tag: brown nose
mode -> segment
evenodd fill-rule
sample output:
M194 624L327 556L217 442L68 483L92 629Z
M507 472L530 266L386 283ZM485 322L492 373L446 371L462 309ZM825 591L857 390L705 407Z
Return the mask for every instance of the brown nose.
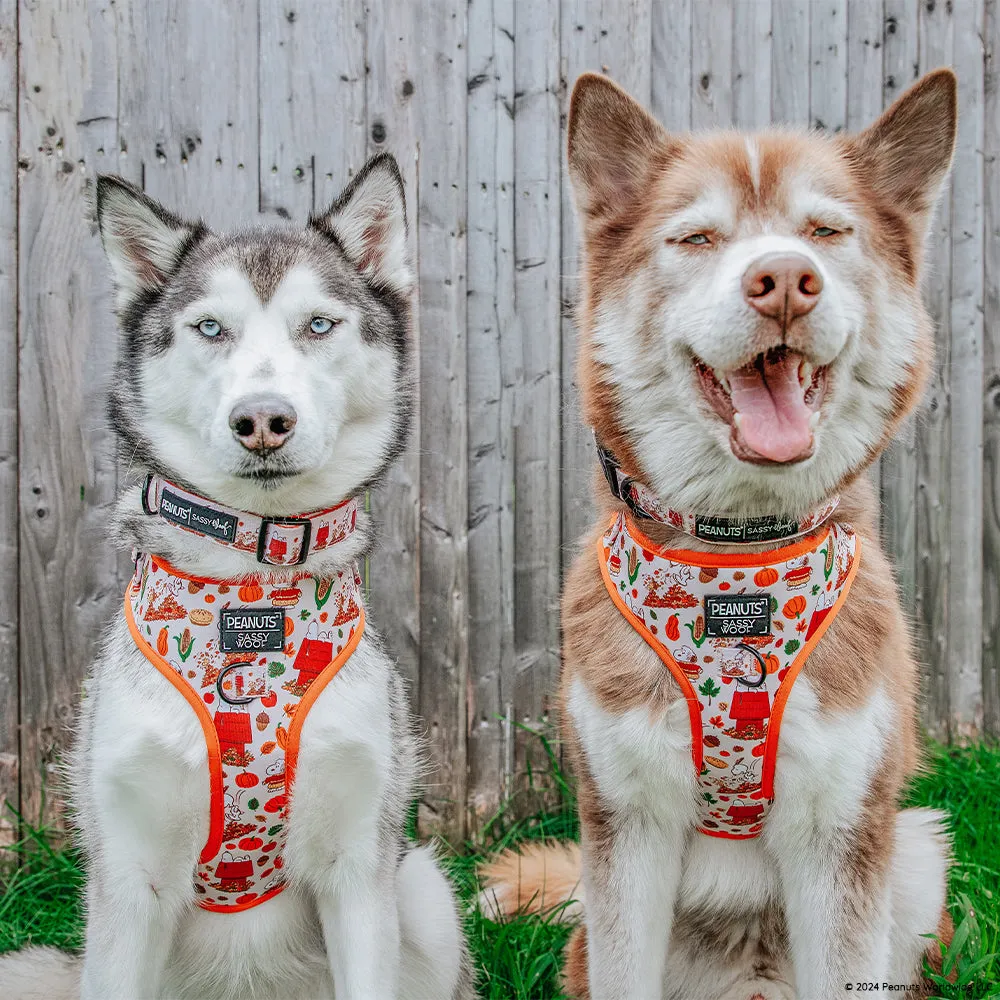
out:
M742 285L745 300L762 315L776 319L784 330L795 318L805 315L813 309L819 298L823 285L821 277L804 255L793 253L772 253L763 255L751 263L743 274Z
M281 447L290 438L297 421L297 415L291 404L280 398L259 398L242 399L231 411L229 423L234 435L246 449L263 453L273 451Z

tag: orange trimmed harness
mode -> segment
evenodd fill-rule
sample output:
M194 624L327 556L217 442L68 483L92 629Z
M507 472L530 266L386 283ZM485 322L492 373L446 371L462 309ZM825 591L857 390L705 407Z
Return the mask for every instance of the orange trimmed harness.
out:
M189 576L156 555L137 555L135 573L125 595L124 614L136 647L187 701L199 719L207 748L210 792L208 835L193 876L198 905L216 912L238 912L264 902L285 888L283 851L287 840L289 800L296 768L302 727L312 706L358 646L365 627L361 581L356 567L327 579L300 574L276 586L254 577L228 581ZM327 511L284 521L300 534L289 551L281 550L277 558L297 563L310 542L309 531L301 533L303 523L318 523L313 549L346 537L356 526L356 500ZM225 512L229 509L167 484L168 495L184 496L195 511ZM258 518L260 538L275 541L274 523ZM225 544L238 543L183 525ZM262 545L263 562L274 562ZM238 514L241 525L255 516Z
M598 558L605 585L615 605L671 672L687 700L692 737L692 755L698 783L698 829L705 834L733 840L758 837L774 795L775 764L782 716L791 688L807 659L845 602L860 561L861 540L847 524L821 525L836 506L835 500L806 519L771 518L743 521L721 517L698 517L665 510L655 516L648 489L621 475L612 456L602 449L602 461L616 497L625 501L633 513L617 512L598 544ZM661 520L704 539L703 526L724 536L728 544L756 542L766 537L799 538L773 550L756 553L691 551L658 547L635 527L632 516Z

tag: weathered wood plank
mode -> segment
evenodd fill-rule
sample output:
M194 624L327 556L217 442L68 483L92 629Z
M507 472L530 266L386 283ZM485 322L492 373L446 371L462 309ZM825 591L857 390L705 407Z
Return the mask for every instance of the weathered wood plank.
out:
M701 0L693 5L691 16L691 125L694 129L728 127L733 121L732 90L733 48L733 25L731 5L727 0Z
M893 562L904 608L912 616L916 603L916 522L917 464L916 417L910 417L881 458L882 496L882 535ZM883 26L883 106L889 106L914 79L918 71L917 0L885 0Z
M468 159L468 359L469 399L469 655L470 685L468 822L472 833L488 821L511 792L514 769L514 699L515 535L514 512L515 399L521 374L521 343L515 313L514 201L515 197L515 4L510 0L474 0L469 4ZM557 293L549 289L550 305L558 309ZM558 555L550 567L558 572Z
M733 125L745 129L762 129L771 123L772 21L772 0L734 0L732 22L733 52L732 87Z
M951 180L944 193L930 237L925 295L935 324L937 355L925 402L916 425L917 452L915 614L922 643L923 663L927 672L924 687L926 722L930 733L939 738L947 738L949 706L948 647L949 576L952 554L949 550L950 490L950 382L948 374L951 361L952 330L950 308L952 235ZM918 63L920 73L952 62L954 27L951 4L920 4L918 18Z
M433 770L420 813L424 832L444 830L454 837L464 833L466 780L468 649L468 385L466 367L466 240L467 174L466 97L467 90L466 9L441 0L423 5L411 31L420 65L415 116L419 146L417 233L421 272L420 305L420 371L422 400L438 402L433 409L425 404L421 421L421 523L420 546L421 600L421 642L419 708L431 734L430 758Z
M364 160L366 150L364 10L362 0L351 0L330 4L315 0L303 0L292 5L265 1L260 4L259 25L261 78L259 155L260 209L300 221L328 206Z
M682 56L690 0L676 0L654 4L649 0L564 0L562 7L561 47L565 78L563 116L564 125L573 83L585 69L608 74L648 107L652 96L651 51L654 37L670 49L662 49L665 76L658 78L658 101L670 100L671 104L653 108L674 129L688 126L673 114L680 114L685 99L678 94L666 98L664 81L690 87L689 57ZM577 299L580 259L569 178L563 174L561 207L563 279L562 284L562 552L563 570L570 564L593 515L591 492L597 467L591 432L582 419L576 377L576 329L571 315Z
M692 33L692 0L670 0L670 2L656 2L651 5L651 111L669 130L685 131L691 128L692 91L691 85Z
M984 222L985 234L984 257L986 280L984 290L984 458L983 531L983 637L982 641L984 730L992 739L1000 738L1000 284L996 278L1000 273L1000 8L997 0L986 0L984 41L986 49L984 98L985 129L984 144L985 173Z
M848 97L848 21L847 0L826 0L810 5L810 68L809 72L810 122L811 126L835 132L843 131L846 125Z
M129 43L119 46L121 82L120 136L131 161L141 163L143 188L151 195L188 216L201 214L215 227L237 226L255 215L259 202L257 7L249 4L151 4L130 0L118 4L118 31Z
M983 0L969 0L953 7L954 37L953 62L958 74L960 115L951 196L951 278L949 289L950 356L947 371L950 384L948 467L948 530L944 540L950 553L947 587L947 644L944 664L948 677L948 728L951 739L963 742L977 738L982 731L983 709L982 637L983 633L983 559L982 536L983 490L983 255L984 251L983 206L984 89Z
M19 98L21 175L18 219L20 339L19 389L20 617L21 810L27 821L56 822L63 811L60 790L46 785L47 766L58 757L80 698L80 687L100 629L120 601L115 552L104 542L102 506L112 500L117 482L113 438L104 423L104 388L115 356L116 338L102 252L88 220L94 172L116 168L118 95L114 10L110 2L83 5L64 0L44 5L21 2L19 14L21 58Z
M409 439L404 453L392 466L383 485L372 493L370 505L380 527L379 546L370 560L369 578L372 615L408 681L412 704L419 704L420 587L419 557L420 511L420 387L418 378ZM418 133L414 115L415 104L420 98L414 88L421 69L411 38L414 6L406 0L390 0L367 7L366 92L368 154L384 149L394 153L401 171L406 195L411 257L415 275L420 273L417 245ZM419 370L419 286L411 293L413 368Z
M884 10L882 0L847 0L846 8L847 28L846 51L846 66L841 67L846 76L846 128L851 131L859 131L873 122L883 110L883 51Z
M806 0L781 0L777 10L772 12L772 44L771 109L773 122L797 125L809 125L810 91L809 85L810 41L809 15L812 5Z
M560 449L560 220L559 216L561 159L559 64L560 0L518 5L514 54L514 179L515 183L514 228L516 328L520 335L521 372L514 435L515 513L514 534L514 718L526 728L515 730L515 774L525 773L528 761L541 762L542 754L538 742L526 730L545 729L558 678L560 558L560 470L552 458Z
M1 0L0 5L0 323L8 333L0 354L0 847L14 838L14 825L5 803L16 810L19 806L18 727L19 710L18 693L18 345L17 233L18 143L17 132L18 95L17 0Z

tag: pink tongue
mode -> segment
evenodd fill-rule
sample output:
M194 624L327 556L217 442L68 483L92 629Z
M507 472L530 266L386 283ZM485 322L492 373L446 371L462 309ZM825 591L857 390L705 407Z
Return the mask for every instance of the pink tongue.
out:
M798 374L801 358L797 352L787 351L781 354L764 354L763 369L753 364L729 373L733 408L741 414L740 432L746 445L763 457L776 462L789 462L808 453L812 443L812 433L808 423L813 413L804 401L805 388L799 383Z

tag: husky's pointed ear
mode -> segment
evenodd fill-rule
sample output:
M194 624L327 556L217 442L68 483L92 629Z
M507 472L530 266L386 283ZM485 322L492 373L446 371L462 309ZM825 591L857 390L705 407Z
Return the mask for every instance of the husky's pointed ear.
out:
M568 164L578 209L588 215L602 215L615 210L639 196L644 188L652 168L670 147L667 131L627 93L610 79L595 73L585 73L577 79L571 98L568 123Z
M917 217L922 236L951 164L956 142L957 120L957 81L954 73L946 68L933 71L918 81L893 103L874 124L850 140L852 153L860 167L860 174L890 206L908 211Z
M99 175L97 179L97 217L103 245L111 266L117 291L117 306L121 311L141 293L159 290L175 270L187 249L206 231L204 225L187 223L172 214L124 179L110 175Z
M326 213L310 218L310 225L333 237L360 273L374 285L400 293L408 292L414 281L408 262L405 199L402 180L396 160L389 153L380 153L369 160Z

